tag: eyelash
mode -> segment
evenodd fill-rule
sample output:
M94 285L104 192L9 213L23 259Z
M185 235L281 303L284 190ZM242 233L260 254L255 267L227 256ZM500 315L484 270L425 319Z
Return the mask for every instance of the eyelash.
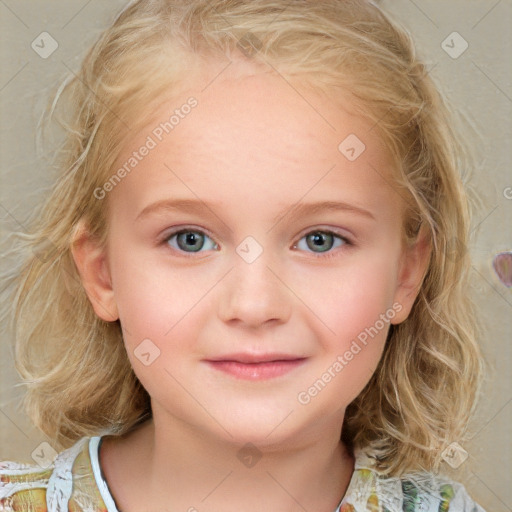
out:
M192 258L194 253L188 253L179 249L169 247L168 243L174 236L185 233L193 232L205 235L213 241L217 245L219 244L206 232L201 229L197 229L192 227L187 227L178 229L166 234L164 238L160 241L161 245L166 245L171 251L180 253L183 257ZM343 242L342 246L336 248L342 250L347 247L355 245L346 237L336 232L328 229L322 229L320 228L309 231L299 238L299 239L293 246L295 249L301 240L309 235L316 233L331 235L339 239ZM329 259L337 256L340 251L335 251L334 248L322 253L316 253L312 251L307 251L316 258L320 258ZM198 251L199 253L203 251Z

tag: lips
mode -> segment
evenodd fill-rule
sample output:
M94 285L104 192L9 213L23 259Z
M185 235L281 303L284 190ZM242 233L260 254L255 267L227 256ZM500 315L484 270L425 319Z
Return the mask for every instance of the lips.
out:
M217 370L239 379L252 380L264 380L278 377L284 375L300 366L306 361L305 357L295 355L276 353L260 354L238 353L214 358L206 360L210 367Z
M249 364L265 363L279 361L291 361L305 358L301 356L278 353L258 354L244 353L236 353L209 359L209 361L215 362L228 361Z

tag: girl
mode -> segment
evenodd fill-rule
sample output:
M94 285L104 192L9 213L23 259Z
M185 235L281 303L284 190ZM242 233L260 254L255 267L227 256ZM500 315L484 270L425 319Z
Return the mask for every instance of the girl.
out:
M51 109L67 132L60 163L63 172L24 247L33 251L12 280L17 369L27 385L26 406L31 417L61 451L53 460L41 449L39 466L6 461L1 464L0 500L4 510L164 511L482 511L461 485L441 475L443 461L456 456L478 393L482 363L466 287L468 263L465 248L470 217L459 174L463 154L443 102L423 64L417 60L410 37L371 2L364 0L301 0L284 5L275 0L139 0L129 5L91 48L79 73L64 82Z

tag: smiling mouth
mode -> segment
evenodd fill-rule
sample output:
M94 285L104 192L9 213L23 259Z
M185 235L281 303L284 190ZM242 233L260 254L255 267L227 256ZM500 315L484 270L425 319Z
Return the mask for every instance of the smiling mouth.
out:
M261 356L246 354L238 354L236 355L226 356L219 359L214 359L206 360L210 367L239 379L252 380L264 380L278 377L286 374L299 367L305 362L307 358L287 355L267 355Z

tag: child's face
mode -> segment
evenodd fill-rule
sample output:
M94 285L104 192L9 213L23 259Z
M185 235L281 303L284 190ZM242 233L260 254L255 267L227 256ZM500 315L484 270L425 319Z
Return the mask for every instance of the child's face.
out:
M204 84L191 88L159 110L157 118L126 145L116 170L138 151L137 164L106 197L110 203L108 251L102 268L109 278L86 285L97 314L106 320L120 318L127 352L138 378L151 396L155 424L172 421L227 440L265 444L293 438L310 439L326 430L339 431L344 410L368 382L381 357L390 323L398 323L406 317L413 302L419 273L416 254L402 252L403 200L391 184L390 158L375 131L361 118L351 116L324 96L293 87L277 75L264 74L235 78L227 71L202 91ZM353 162L337 146L354 133L367 147ZM168 134L156 128L179 109L179 120ZM339 209L312 209L310 205L323 202L338 203ZM181 109L190 97L197 99L197 106ZM356 157L361 146L349 141ZM145 157L140 146L152 146ZM178 230L189 232L174 237Z

